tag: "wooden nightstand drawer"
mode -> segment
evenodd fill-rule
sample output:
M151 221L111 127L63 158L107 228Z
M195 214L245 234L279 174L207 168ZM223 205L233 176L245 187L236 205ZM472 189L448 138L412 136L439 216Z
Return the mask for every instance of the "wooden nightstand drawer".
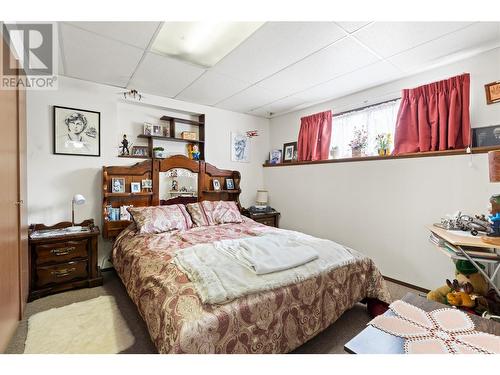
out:
M36 267L36 287L43 287L50 284L57 284L67 282L74 280L87 278L88 274L87 269L87 263L86 259L81 261L77 261L64 263L51 266Z
M274 217L270 218L266 218L258 219L256 221L260 223L265 225L270 226L276 227L276 222Z
M88 258L87 249L88 239L83 239L85 240L70 241L48 244L37 245L35 249L36 253L36 264L38 265L52 263L58 263L67 262L77 258Z
M249 211L244 209L242 213L244 215L259 223L269 226L274 227L279 227L279 223L280 213L276 211L274 211L263 213L253 213Z

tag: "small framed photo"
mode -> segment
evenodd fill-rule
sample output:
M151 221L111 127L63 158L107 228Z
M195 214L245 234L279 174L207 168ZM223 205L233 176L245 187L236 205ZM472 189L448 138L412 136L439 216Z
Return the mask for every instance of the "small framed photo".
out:
M112 183L112 193L125 193L125 178L112 178L111 185Z
M294 156L297 151L297 142L292 142L288 143L283 144L283 161L284 163L288 163L294 161Z
M150 123L145 122L144 125L143 130L143 134L146 135L153 135L153 125Z
M485 85L485 90L486 94L487 104L499 103L500 101L500 81L496 81Z
M140 193L141 191L141 183L137 182L132 182L131 185L131 193Z
M270 164L276 164L281 163L282 155L282 150L276 149L277 150L272 150L270 153L270 160L269 158Z
M154 125L152 125L152 135L157 136L163 136L163 126L158 124Z
M69 155L92 156L100 156L100 112L57 106L53 106L53 140L54 154Z
M214 179L213 182L213 186L214 190L218 191L221 190L220 181L216 179Z
M120 206L120 210L119 219L122 220L131 220L131 216L128 210L129 207L133 207L133 205L123 205L125 206Z
M484 127L476 128L472 128L472 136L473 140L472 145L474 147L481 147L496 146L500 145L500 124L495 126Z
M152 180L150 179L144 179L141 181L141 185L142 189L152 189Z
M148 157L148 146L133 146L132 149L132 156L141 156Z
M226 186L227 190L233 190L235 189L234 180L230 178L227 178L226 181Z
M162 135L166 137L170 137L171 136L170 131L170 126L165 125L164 127L163 125L163 133Z

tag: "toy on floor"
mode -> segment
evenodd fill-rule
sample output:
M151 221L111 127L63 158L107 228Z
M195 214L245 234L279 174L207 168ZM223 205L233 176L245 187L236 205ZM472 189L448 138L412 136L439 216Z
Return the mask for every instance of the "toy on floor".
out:
M484 297L488 294L488 284L483 275L479 273L475 266L470 262L466 260L457 260L456 265L455 280L452 281L446 280L447 284L428 293L427 299L441 303L468 309L473 309L481 312L487 309L488 305ZM481 264L480 266L484 268Z

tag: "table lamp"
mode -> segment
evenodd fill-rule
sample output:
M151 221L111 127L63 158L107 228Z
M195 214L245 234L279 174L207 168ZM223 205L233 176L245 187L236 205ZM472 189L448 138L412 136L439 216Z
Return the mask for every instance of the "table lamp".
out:
M266 208L268 203L268 191L266 190L258 190L257 192L256 203L256 207L259 208Z
M83 195L79 194L75 194L72 200L72 227L71 227L67 229L78 231L76 230L81 230L81 226L75 226L74 213L74 208L75 204L77 205L81 205L85 203L86 201L85 197Z

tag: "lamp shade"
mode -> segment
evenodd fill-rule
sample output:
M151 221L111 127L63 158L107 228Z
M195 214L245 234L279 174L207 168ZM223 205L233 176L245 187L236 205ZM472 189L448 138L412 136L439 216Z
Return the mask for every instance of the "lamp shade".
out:
M490 182L500 182L500 151L490 151L489 153L488 151L489 170L489 174Z
M262 205L267 205L268 201L268 191L266 190L258 190L257 193L256 203Z
M75 194L73 198L73 203L77 205L81 205L85 203L86 201L85 197L83 195L79 194Z

